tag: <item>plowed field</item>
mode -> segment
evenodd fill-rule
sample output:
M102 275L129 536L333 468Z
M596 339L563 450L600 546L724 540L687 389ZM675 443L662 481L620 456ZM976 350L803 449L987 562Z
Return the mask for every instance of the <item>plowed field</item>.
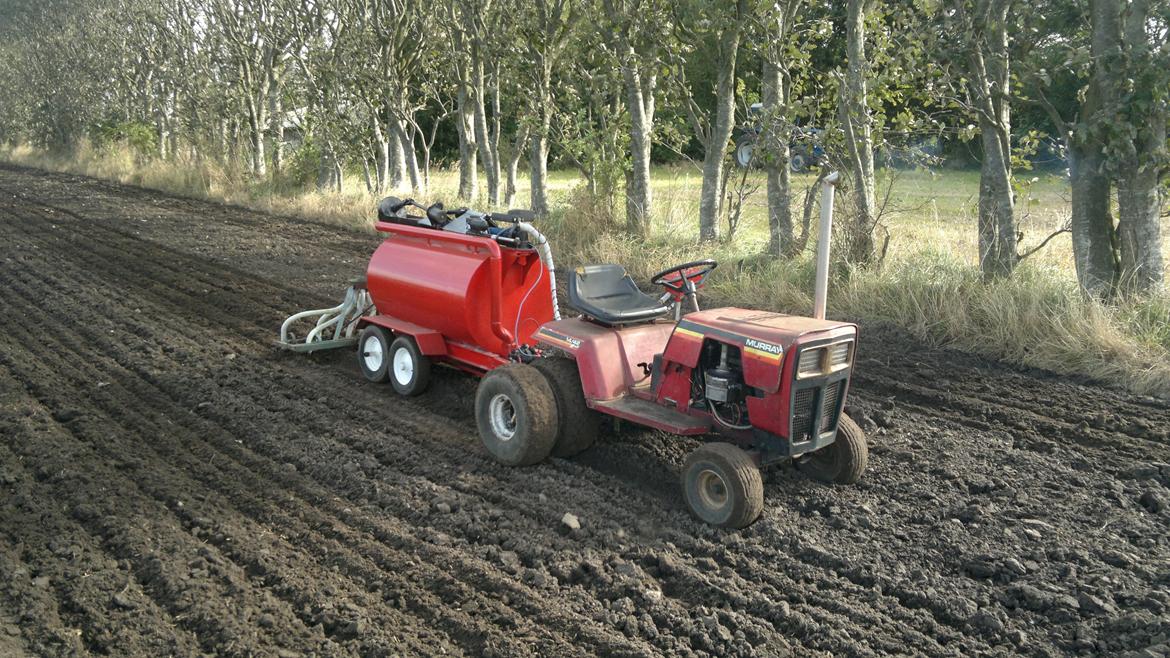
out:
M516 470L496 465L479 445L472 410L475 380L441 369L429 394L407 400L362 379L352 354L287 355L272 345L281 319L294 310L332 305L377 243L367 234L76 177L2 166L0 176L0 651L2 655L476 656L835 655L1093 655L1168 651L1170 616L1170 415L1166 402L923 346L893 331L864 326L851 410L871 436L870 472L857 487L816 484L789 467L768 471L764 518L743 532L715 530L693 521L681 503L675 473L694 443L623 426L579 457ZM561 525L566 511L581 518L579 531Z

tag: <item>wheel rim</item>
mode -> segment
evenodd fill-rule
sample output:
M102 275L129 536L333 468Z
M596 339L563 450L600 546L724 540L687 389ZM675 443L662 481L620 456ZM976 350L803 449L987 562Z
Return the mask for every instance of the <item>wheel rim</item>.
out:
M791 165L793 169L799 171L805 169L805 158L801 155L794 155L791 160Z
M509 397L504 394L498 394L492 398L489 404L489 419L494 434L502 441L508 441L512 439L516 432L517 425L515 409Z
M700 501L705 508L713 510L721 510L727 505L729 498L729 490L726 482L719 473L711 469L702 469L697 476L697 491Z
M412 381L414 372L414 362L409 350L403 347L396 350L393 356L393 375L397 383L404 386L409 384Z
M377 372L383 364L384 354L381 340L375 335L369 335L363 343L362 348L363 361L368 371L373 372Z
M753 145L749 143L739 145L737 152L737 158L740 165L745 167L749 165L751 161L753 152Z

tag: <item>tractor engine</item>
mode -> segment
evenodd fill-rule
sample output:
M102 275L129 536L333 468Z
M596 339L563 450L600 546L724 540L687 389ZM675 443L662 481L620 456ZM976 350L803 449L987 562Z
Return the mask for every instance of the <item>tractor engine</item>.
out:
M746 402L747 387L744 381L740 347L711 340L705 341L700 357L700 363L692 378L692 402L705 403L716 421L729 429L744 430L751 428Z

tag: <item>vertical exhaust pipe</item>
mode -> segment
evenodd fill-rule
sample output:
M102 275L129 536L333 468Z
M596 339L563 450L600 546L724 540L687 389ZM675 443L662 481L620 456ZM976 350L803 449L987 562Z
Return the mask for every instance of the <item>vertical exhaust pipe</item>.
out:
M835 187L839 179L839 172L833 172L824 178L822 185L821 208L815 278L813 318L821 320L825 319L827 299L829 261Z

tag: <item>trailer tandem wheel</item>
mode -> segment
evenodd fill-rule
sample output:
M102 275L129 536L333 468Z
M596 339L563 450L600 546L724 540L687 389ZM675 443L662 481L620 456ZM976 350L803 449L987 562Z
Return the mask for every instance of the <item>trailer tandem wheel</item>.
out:
M376 325L368 325L361 333L358 343L357 355L360 368L364 377L368 380L375 383L384 383L389 377L388 356L390 352L390 335L385 329Z
M431 371L430 359L422 354L414 338L409 336L401 335L392 342L389 351L389 371L391 384L398 393L405 396L415 396L421 394L429 387Z

